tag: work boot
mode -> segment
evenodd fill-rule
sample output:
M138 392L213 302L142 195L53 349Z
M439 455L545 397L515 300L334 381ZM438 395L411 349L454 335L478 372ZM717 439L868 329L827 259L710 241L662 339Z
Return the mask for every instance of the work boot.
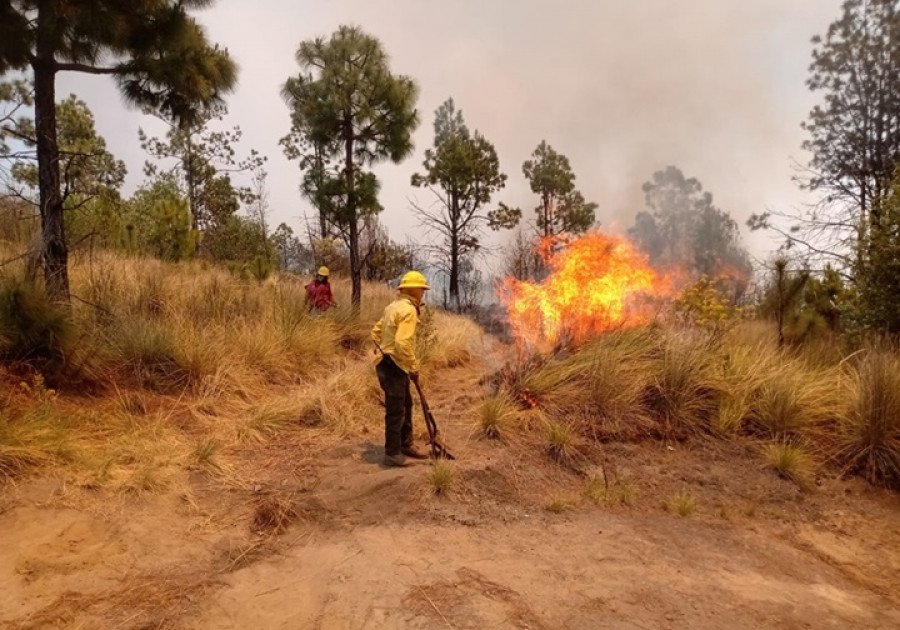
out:
M383 462L384 465L390 467L404 467L408 465L405 455L401 454L391 455L385 454Z
M412 444L402 447L401 453L409 458L422 460L423 459L428 459L429 455L418 450L417 451L416 447Z

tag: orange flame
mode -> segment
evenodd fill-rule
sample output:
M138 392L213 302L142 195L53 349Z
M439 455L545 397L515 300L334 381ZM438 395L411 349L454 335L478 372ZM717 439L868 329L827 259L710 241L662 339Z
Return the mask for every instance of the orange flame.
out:
M555 344L564 337L576 342L611 329L645 324L650 316L646 298L671 294L671 282L651 268L646 256L626 239L595 232L568 241L561 249L559 238L542 239L537 248L549 269L549 275L541 282L530 282L507 278L500 287L500 295L506 306L510 325L517 340L535 346L545 343Z

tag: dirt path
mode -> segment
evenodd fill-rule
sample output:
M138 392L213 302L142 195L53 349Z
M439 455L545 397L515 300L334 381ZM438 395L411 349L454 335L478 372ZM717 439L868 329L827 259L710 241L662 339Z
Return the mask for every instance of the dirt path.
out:
M449 369L428 383L436 414L457 456L457 489L449 498L432 497L426 480L427 464L392 471L381 468L378 425L367 435L341 439L304 429L239 454L256 478L242 487L209 478L194 478L186 490L161 496L92 501L47 479L8 492L0 512L0 627L18 628L535 628L900 628L897 500L854 485L821 488L812 498L798 498L789 484L768 487L766 473L752 471L731 488L735 463L728 454L698 460L698 453L630 451L623 464L639 482L645 472L654 475L634 507L603 508L584 504L557 514L544 509L553 496L577 497L584 480L551 463L526 444L498 444L472 435L472 406L480 394L477 381L485 366ZM710 505L694 518L680 518L659 509L659 500L672 484L690 483L696 470L698 492L721 498L718 511ZM274 497L290 497L299 518L280 535L259 536L251 531L255 505ZM761 491L771 498L737 516L727 515ZM648 469L664 459L659 471Z

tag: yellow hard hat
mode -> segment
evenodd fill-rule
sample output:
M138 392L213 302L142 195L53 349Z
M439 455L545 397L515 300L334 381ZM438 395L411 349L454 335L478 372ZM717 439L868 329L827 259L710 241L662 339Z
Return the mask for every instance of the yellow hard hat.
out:
M423 274L417 271L408 271L402 278L398 288L400 289L409 288L420 288L428 290L431 289L426 278Z
M326 277L328 277L330 274L329 268L325 266L321 266L318 270L318 275Z

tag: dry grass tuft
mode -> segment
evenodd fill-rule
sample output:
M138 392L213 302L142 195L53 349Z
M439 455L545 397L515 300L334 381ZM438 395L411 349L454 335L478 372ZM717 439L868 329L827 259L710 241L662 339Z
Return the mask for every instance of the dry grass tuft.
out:
M575 436L571 429L566 425L559 422L551 422L547 428L546 436L548 453L554 460L560 463L570 463L575 453L575 445L576 441Z
M213 467L217 467L216 456L220 448L220 444L214 439L200 441L196 446L193 455L196 462L199 466Z
M658 359L651 367L652 378L644 392L643 399L649 411L660 423L662 436L681 438L709 432L718 411L718 403L722 386L721 379L715 374L710 361L711 348L707 342L692 335L673 335L664 341Z
M438 496L447 496L453 489L456 483L456 471L452 464L443 460L439 460L434 462L427 472L427 480L431 489L432 493Z
M544 506L546 511L556 514L562 513L566 511L574 509L577 505L577 500L567 497L553 497Z
M837 418L843 414L844 405L841 399L842 381L835 368L811 372L798 362L788 362L769 372L766 381L753 393L753 399L747 420L752 430L767 437L782 438L801 435Z
M895 489L900 489L900 357L885 351L873 350L862 361L854 380L851 407L847 415L838 422L834 446L835 458L846 471L859 474L872 483Z
M697 500L693 495L685 491L681 491L667 498L663 502L663 506L666 510L685 518L692 516L697 511Z
M592 476L586 481L584 493L587 498L596 505L605 505L610 506L621 505L632 506L637 496L637 488L630 482L623 480L619 480L609 485L602 477Z
M75 425L76 420L73 416L66 417L55 414L52 399L48 399L37 403L16 417L12 417L7 411L0 411L0 480L16 478L37 467L69 462L75 458L70 431Z
M254 508L252 527L254 531L266 534L275 535L279 534L286 530L288 526L299 517L293 500L287 497L267 496L258 500Z
M478 424L483 435L489 438L500 439L511 426L517 413L517 405L505 391L501 392L485 397L479 406L478 415Z
M776 471L781 477L792 481L803 488L808 487L814 474L814 464L812 459L802 447L786 442L767 444L762 452L769 467Z

